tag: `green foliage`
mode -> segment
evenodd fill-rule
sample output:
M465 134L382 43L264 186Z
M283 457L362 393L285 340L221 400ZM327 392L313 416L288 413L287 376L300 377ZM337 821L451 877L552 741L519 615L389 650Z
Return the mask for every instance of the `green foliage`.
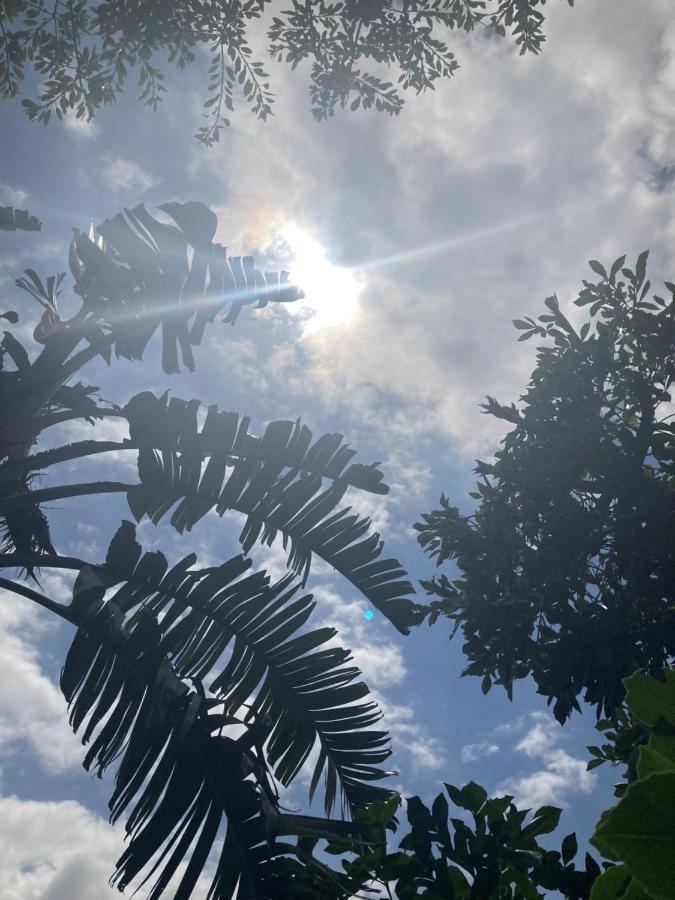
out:
M626 782L633 781L637 774L637 765L641 746L648 740L650 730L625 707L620 707L615 712L612 720L599 720L596 727L607 741L600 746L591 746L587 748L592 758L587 765L587 770L592 770L607 762L614 766L622 764L626 766L624 777L626 781L615 784L615 796L622 796L626 787Z
M594 845L607 857L622 864L604 874L593 891L592 900L601 900L605 897L648 898L663 900L671 897L675 880L675 672L666 670L660 679L648 677L638 672L625 680L627 706L631 714L649 729L649 741L640 748L634 779L628 786L617 805L603 814L592 838Z
M619 865L608 869L595 881L591 894L591 900L629 900L647 900L647 896L641 890L632 880L625 866Z
M605 856L622 860L637 883L651 895L658 898L672 897L672 888L675 883L675 768L642 778L630 785L621 801L601 820L592 841Z
M351 881L312 852L319 842L338 841L354 853L380 834L364 810L375 801L390 801L398 795L376 783L391 774L381 767L391 753L387 731L373 729L382 716L348 650L334 645L335 628L307 628L316 602L302 591L315 553L343 574L404 634L423 618L423 608L407 595L415 593L398 561L381 558L382 544L368 522L339 507L347 489L387 494L379 466L353 462L354 452L337 433L316 438L301 422L273 421L259 438L249 431L250 419L211 406L200 426L197 402L142 392L123 405L101 403L96 388L72 379L94 357L140 360L155 331L162 329L162 365L169 374L193 365L207 325L225 308L224 322L233 323L244 306L293 301L301 294L284 273L259 272L251 257L229 257L213 242L216 216L200 203L167 203L153 216L141 205L110 218L86 235L76 231L69 251L78 309L70 318L64 314L64 273L44 279L30 269L15 284L43 310L34 334L39 350L33 357L9 330L0 344L0 434L0 569L20 569L35 579L43 568L77 570L72 603L65 607L19 582L1 578L2 585L56 613L77 629L60 678L72 725L88 748L83 765L100 776L115 762L117 769L110 809L113 822L126 816L127 843L112 880L121 890L140 875L155 879L148 896L157 900L173 877L179 878L177 897L189 897L216 843L222 845L209 896L214 900L347 899ZM171 567L160 550L142 551L132 522L122 522L102 564L60 554L52 541L44 501L123 492L135 517L159 522L166 514L179 534L187 531L211 509L245 515L240 541L246 554L257 540L269 545L280 535L289 552L288 573L275 584L242 553L218 565L200 569L192 552ZM115 451L138 454L138 482L53 483L53 465ZM32 452L47 428L80 419L95 425L107 416L125 421L130 436L120 441L89 440ZM322 793L326 818L283 813L277 784L290 785L311 759L309 797ZM329 818L336 806L352 822ZM47 487L35 485L36 474L51 479Z
M478 461L477 509L467 516L445 500L417 526L420 543L439 565L449 559L457 563L461 575L452 581L446 574L423 583L438 598L432 605L432 620L446 615L465 636L466 673L482 677L484 691L497 682L511 694L515 680L531 675L562 723L578 705L578 695L613 719L625 695L622 680L638 667L655 674L674 657L675 639L675 426L667 415L675 369L675 285L666 281L666 295L650 294L646 251L639 256L632 271L620 257L608 270L592 260L596 281L586 280L575 304L589 311L589 318L577 332L553 296L546 300L547 312L537 319L523 318L514 323L525 339L536 336L543 340L528 389L517 405L506 406L489 397L484 411L513 425L491 463Z
M0 34L0 98L18 97L27 66L33 69L41 82L38 98L21 100L28 117L46 123L73 110L78 118L90 120L99 108L116 100L132 71L136 74L140 101L155 110L166 92L164 67L167 61L181 71L194 63L203 48L210 54L204 124L195 135L207 147L218 141L236 102L243 102L262 121L272 114L273 93L263 63L254 59L248 36L270 8L270 0L247 0L241 3L182 0L162 5L159 16L155 0L121 4L112 0L74 0L55 4L42 0L4 0ZM405 103L400 91L433 89L436 80L451 76L459 66L444 40L448 29L469 32L480 26L499 38L510 32L521 52L538 53L544 40L542 8L546 0L409 0L402 4L386 0L348 0L341 2L289 0L290 8L278 12L265 24L271 57L295 67L307 59L311 62L310 95L314 117L320 120L332 115L337 107L372 108L396 115ZM388 66L396 75L395 85L363 66Z
M633 714L644 723L652 727L656 726L658 720L662 719L675 725L675 671L666 670L663 674L663 680L656 680L637 672L625 681L626 691L626 703Z
M490 799L481 785L471 782L461 788L445 784L446 794L440 793L429 808L417 797L408 798L406 809L410 829L400 842L399 849L389 852L384 835L385 824L395 831L396 821L391 821L395 800L385 804L374 804L366 811L370 817L358 819L375 825L379 812L382 835L380 843L370 843L356 859L342 864L353 882L354 891L366 885L373 891L375 882L389 889L388 896L406 900L420 896L435 900L474 900L478 898L499 898L503 900L526 900L547 896L541 892L557 891L571 900L589 897L592 884L601 870L588 853L583 871L576 869L573 863L578 851L575 834L570 834L562 841L562 852L543 849L538 842L540 838L551 833L558 825L561 810L546 805L528 816L529 810L518 810L509 795ZM336 840L330 846L333 852L342 852L345 845Z

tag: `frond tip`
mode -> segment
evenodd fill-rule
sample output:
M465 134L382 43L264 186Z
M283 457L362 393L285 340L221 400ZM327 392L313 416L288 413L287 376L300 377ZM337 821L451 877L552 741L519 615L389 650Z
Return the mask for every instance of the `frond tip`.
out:
M132 399L126 409L132 439L139 445L139 485L128 492L129 507L137 521L146 515L156 524L172 510L171 523L179 532L190 529L213 508L221 516L230 509L247 516L240 538L245 553L258 541L270 546L281 533L290 568L306 581L314 553L342 574L404 634L421 621L425 608L409 598L415 591L397 559L381 559L382 545L378 535L369 533L370 520L361 518L339 505L349 487L385 494L388 489L377 466L349 463L354 454L339 434L325 435L313 442L310 430L298 422L271 422L261 439L248 434L248 419L210 407L202 430L197 429L197 404L144 393Z

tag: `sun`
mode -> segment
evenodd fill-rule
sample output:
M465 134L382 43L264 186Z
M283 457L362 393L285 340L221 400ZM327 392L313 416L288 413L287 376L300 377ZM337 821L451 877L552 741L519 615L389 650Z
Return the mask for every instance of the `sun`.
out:
M293 312L302 316L304 320L303 336L314 334L327 329L346 326L355 318L359 307L359 295L363 285L357 275L348 268L337 266L327 258L325 249L315 238L293 223L288 223L281 231L281 235L291 250L290 280L301 288L305 295L304 299L291 305Z

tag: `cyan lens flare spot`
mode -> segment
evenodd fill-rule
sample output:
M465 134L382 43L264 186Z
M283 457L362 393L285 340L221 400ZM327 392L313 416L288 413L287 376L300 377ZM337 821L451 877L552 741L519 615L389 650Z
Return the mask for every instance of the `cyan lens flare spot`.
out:
M366 610L364 613L364 618L368 620L374 619L373 618L375 613L371 610Z

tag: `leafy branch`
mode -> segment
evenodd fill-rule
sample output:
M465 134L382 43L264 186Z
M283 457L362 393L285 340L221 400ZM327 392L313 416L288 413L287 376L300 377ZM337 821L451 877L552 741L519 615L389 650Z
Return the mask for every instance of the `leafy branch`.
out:
M538 53L544 40L543 0L408 0L402 5L382 0L349 0L338 2L292 0L288 9L274 15L266 26L261 22L270 0L240 3L207 3L179 0L156 16L154 0L141 0L130 7L101 0L91 3L81 0L3 0L0 24L0 94L8 100L20 94L20 83L30 67L38 74L42 85L36 98L24 97L21 102L29 117L47 124L53 112L60 119L71 109L81 118L91 119L99 108L116 100L132 70L138 69L139 100L155 110L166 90L164 57L180 71L195 61L197 47L206 46L212 51L204 113L207 120L194 134L200 144L212 147L229 121L223 109L232 110L234 91L238 89L254 114L263 121L272 113L273 97L262 62L251 62L248 34L255 27L266 27L270 56L295 68L305 59L311 63L310 93L314 118L326 119L339 107L373 107L395 116L405 103L401 91L412 89L417 93L433 88L435 80L452 76L459 66L444 39L448 29L467 32L481 26L502 37L510 30L522 52ZM367 59L392 70L391 83L363 66ZM224 70L226 52L234 67L233 75Z

